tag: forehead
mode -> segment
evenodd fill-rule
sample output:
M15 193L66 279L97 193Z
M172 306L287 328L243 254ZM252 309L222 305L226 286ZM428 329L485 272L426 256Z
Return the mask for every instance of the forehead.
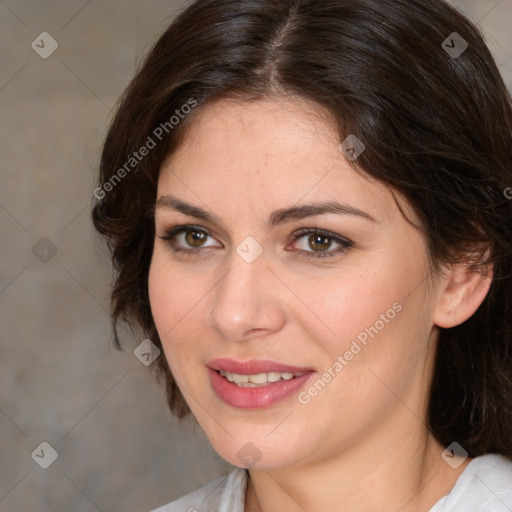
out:
M163 162L159 180L159 195L167 194L201 200L212 207L224 209L248 209L258 212L298 203L333 199L365 208L372 216L391 219L395 217L398 211L388 186L356 171L339 150L340 142L334 120L320 107L304 100L285 98L274 98L247 103L224 100L207 105L194 119L181 146Z

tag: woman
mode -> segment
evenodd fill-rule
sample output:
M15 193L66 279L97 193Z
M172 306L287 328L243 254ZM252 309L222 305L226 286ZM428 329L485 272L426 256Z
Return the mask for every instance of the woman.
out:
M93 216L96 229L108 238L118 274L112 293L113 321L127 320L164 353L152 366L165 383L170 409L180 417L192 412L218 453L236 467L230 474L157 511L207 511L254 512L338 510L357 511L512 511L512 204L506 193L512 184L512 111L510 97L482 37L470 22L441 0L199 0L185 10L159 39L124 95L105 142Z

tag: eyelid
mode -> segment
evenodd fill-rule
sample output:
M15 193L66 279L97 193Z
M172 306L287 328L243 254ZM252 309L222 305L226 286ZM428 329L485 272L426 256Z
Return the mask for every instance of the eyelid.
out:
M339 245L339 247L325 251L308 251L300 249L299 250L303 257L307 259L318 260L322 258L327 258L342 254L350 249L354 247L354 243L347 238L327 230L320 228L304 228L295 232L293 236L293 243L306 235L319 235L330 239Z
M310 234L314 235L315 234L324 236L330 238L335 241L341 245L353 245L353 242L347 238L332 232L321 228L304 228L295 232L293 236L294 241L300 238L305 235Z
M159 238L166 239L180 232L183 232L195 230L206 233L211 236L210 230L202 226L194 224L181 224L172 226L164 228L164 235L159 236Z
M175 226L169 227L164 229L164 234L158 237L161 239L170 243L174 239L179 235L188 231L194 231L198 232L203 233L208 236L215 239L215 237L210 230L202 226L194 224L181 224ZM192 251L197 250L203 247L198 247L196 248L186 248L180 250L188 251ZM212 247L210 246L202 246L205 247Z

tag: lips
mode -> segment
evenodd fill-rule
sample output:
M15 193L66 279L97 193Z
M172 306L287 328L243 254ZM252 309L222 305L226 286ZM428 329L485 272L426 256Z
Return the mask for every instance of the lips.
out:
M310 368L293 366L266 360L253 360L242 362L229 359L216 359L208 362L211 386L218 397L227 404L234 407L249 409L268 407L289 397L299 390L316 372ZM273 378L263 378L264 376Z

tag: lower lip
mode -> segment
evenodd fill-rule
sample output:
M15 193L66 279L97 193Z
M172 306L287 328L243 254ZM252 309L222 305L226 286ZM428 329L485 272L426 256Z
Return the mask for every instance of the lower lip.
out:
M217 396L226 403L231 406L239 408L252 409L268 407L285 399L296 393L315 372L308 372L301 376L288 380L281 380L277 382L257 387L240 387L229 381L213 369L208 368L212 387Z

